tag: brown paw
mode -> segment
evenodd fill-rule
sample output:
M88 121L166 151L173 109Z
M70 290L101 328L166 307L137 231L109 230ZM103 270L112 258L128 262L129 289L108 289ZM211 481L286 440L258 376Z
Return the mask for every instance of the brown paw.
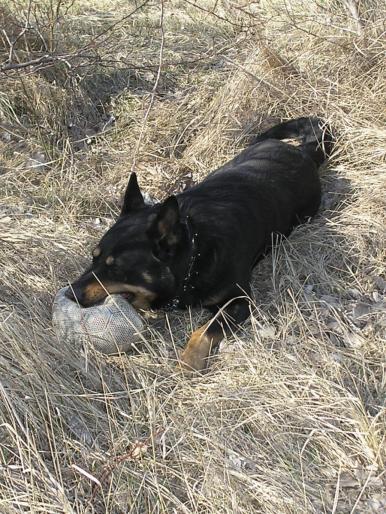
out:
M198 349L192 348L186 348L179 357L179 361L177 365L178 369L182 371L187 374L203 371L207 366L207 361L208 355L204 354L204 356Z
M208 336L206 332L207 328L207 324L197 330L192 334L186 347L179 357L178 368L187 373L200 372L207 368L208 358L212 349L213 338Z

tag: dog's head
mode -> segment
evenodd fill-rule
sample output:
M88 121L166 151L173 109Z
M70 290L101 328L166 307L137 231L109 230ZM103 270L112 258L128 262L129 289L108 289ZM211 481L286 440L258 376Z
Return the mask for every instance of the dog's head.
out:
M161 203L154 206L146 205L138 185L136 175L132 172L125 194L121 212L116 222L104 235L92 252L92 265L79 279L72 283L68 291L68 296L84 306L91 306L103 300L108 294L125 293L136 308L145 309L173 298L176 288L176 278L173 272L173 264L181 250L184 239L184 226L180 219L179 207L176 197L172 196Z

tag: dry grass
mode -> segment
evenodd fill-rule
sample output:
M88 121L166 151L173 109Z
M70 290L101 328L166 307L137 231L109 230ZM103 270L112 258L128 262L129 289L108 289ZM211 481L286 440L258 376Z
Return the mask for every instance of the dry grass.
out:
M0 513L267 513L386 513L385 392L385 289L386 74L384 36L385 4L380 0L333 2L267 0L258 3L199 0L200 8L177 0L164 5L164 63L153 106L144 125L156 75L160 44L160 3L149 4L111 30L98 49L103 63L75 58L72 69L60 62L31 74L30 69L1 76L0 101L0 399ZM237 152L253 134L281 119L313 113L327 118L340 135L335 154L322 176L325 194L320 214L278 247L255 271L252 317L242 331L224 343L206 376L189 380L174 372L173 352L206 315L201 312L174 314L153 324L142 354L110 358L90 352L86 360L75 349L62 346L50 328L50 306L56 289L80 271L94 242L112 221L142 131L136 166L145 191L159 198L199 178ZM55 23L49 3L36 3L35 26L57 52L74 52L101 31L130 12L134 3L94 1L86 4L77 2ZM6 2L1 17L11 36L23 22L26 4ZM39 55L39 35L32 30L17 44L20 61ZM3 40L2 61L7 57L7 43Z

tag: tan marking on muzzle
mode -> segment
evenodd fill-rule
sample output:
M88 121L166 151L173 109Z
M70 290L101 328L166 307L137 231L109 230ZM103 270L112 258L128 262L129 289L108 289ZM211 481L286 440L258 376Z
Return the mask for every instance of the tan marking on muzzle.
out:
M121 283L106 283L108 282L100 283L95 281L86 286L84 290L83 299L84 303L96 303L104 299L109 294L132 293L135 298L130 302L136 309L149 310L151 303L155 298L156 294L148 290L144 287Z
M87 303L96 303L103 299L107 296L108 292L106 285L102 286L103 285L96 281L92 282L85 287L83 293L83 301Z
M143 287L137 286L133 286L127 285L126 291L134 294L134 298L131 302L134 307L138 309L144 310L148 310L150 308L152 301L156 298L156 294L150 291Z

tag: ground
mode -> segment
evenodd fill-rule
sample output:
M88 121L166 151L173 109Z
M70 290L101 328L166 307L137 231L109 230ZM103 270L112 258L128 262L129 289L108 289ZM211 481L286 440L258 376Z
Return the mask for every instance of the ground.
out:
M385 297L386 75L384 25L386 6L382 0L233 2L225 0L127 2L95 0L70 2L9 0L0 4L0 400L0 509L2 513L276 513L386 513L385 439L386 393ZM280 120L312 114L324 117L339 136L333 156L322 172L323 204L315 220L299 228L257 267L254 277L251 317L243 329L225 342L204 377L186 378L176 371L174 357L190 332L206 319L205 311L172 314L151 322L140 353L111 357L63 345L51 328L51 306L56 290L83 270L95 242L115 218L130 171L136 169L143 190L158 200L195 182L247 145L251 137Z

